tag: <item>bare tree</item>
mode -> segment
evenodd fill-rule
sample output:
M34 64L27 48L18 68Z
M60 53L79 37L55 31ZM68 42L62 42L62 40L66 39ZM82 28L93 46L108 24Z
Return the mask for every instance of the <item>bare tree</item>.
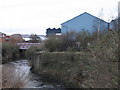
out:
M31 34L30 39L31 37L30 42L34 43L38 43L41 42L41 38L36 34Z
M97 38L99 41L99 36L100 30L101 20L98 21L98 23L97 34ZM101 19L103 19L103 8L102 8L99 13L98 17Z
M115 11L110 14L111 15L110 18L111 20L109 29L112 30L118 30L119 22L119 12L120 14L119 9L120 11L119 6L119 2L118 5L118 9L117 7L113 10ZM115 13L114 15L112 14ZM116 15L115 16L115 14L116 14Z

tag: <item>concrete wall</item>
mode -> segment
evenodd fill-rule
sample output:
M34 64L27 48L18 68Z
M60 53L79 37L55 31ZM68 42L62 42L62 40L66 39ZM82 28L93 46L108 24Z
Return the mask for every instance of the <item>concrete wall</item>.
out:
M117 71L117 63L110 62L104 61L106 60L93 59L91 52L79 52L74 53L66 52L54 52L52 53L37 53L32 57L31 62L32 67L32 71L34 71L34 73L44 76L52 77L53 79L58 80L64 83L65 85L73 87L82 88L80 87L94 88L117 87L113 83L111 79L112 78L116 78L116 76L114 76Z

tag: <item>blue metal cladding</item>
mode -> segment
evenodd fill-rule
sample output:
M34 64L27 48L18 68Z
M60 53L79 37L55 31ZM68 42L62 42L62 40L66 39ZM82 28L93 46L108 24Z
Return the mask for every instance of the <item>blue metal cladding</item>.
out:
M61 33L61 29L59 27L58 29L54 28L53 29L49 28L46 30L46 34L47 36L50 35L60 33Z
M110 27L108 28L114 30L117 29L118 31L119 25L119 20L120 18L116 18L118 19L112 20L110 23Z
M85 12L85 13L82 14L76 17L65 22L61 24L61 33L69 32L70 31L74 31L79 32L83 30L88 30L88 32L92 32L99 29L98 28L100 29L98 30L108 30L108 27L109 23L102 20L90 14Z

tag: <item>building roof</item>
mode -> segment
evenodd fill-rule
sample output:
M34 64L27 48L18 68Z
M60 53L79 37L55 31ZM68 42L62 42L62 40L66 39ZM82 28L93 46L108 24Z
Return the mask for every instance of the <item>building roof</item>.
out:
M32 35L26 34L21 34L24 40L25 38L25 41L29 41L30 40L30 36ZM46 38L46 36L44 35L36 35L42 39L40 40L45 40Z
M60 25L62 25L72 20L85 14L87 14L93 17L102 21L106 23L109 23L97 17L90 14L86 12L85 12L81 14L65 22Z
M47 30L46 28L46 33L47 37L49 35L53 35L56 34L54 35L61 33L61 29L59 28L55 29L57 28L50 29L52 28L48 28Z
M19 37L19 36L22 37L21 34L13 34L10 36Z
M5 37L7 35L4 33L0 32L0 37Z
M22 38L26 41L29 41L31 39L29 38Z

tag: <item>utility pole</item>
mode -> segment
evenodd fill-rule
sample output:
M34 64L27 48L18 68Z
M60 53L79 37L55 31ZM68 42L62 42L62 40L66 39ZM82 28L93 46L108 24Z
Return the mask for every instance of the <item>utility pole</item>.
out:
M118 3L118 30L120 30L120 0Z
M100 28L100 19L98 23L97 35L97 40L99 40L99 36Z
M101 20L98 21L98 22L97 35L97 40L99 40L100 36L100 30L101 24ZM103 7L99 13L98 17L101 19L103 19Z

